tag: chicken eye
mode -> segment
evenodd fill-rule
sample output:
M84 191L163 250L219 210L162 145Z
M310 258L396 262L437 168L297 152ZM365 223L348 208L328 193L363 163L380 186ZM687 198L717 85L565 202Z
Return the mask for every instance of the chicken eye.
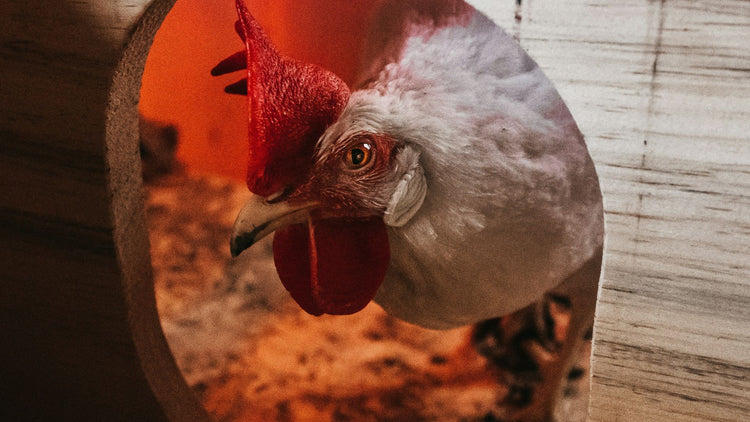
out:
M344 158L345 163L349 169L360 169L366 166L372 160L372 148L370 144L366 143L361 143L350 147Z

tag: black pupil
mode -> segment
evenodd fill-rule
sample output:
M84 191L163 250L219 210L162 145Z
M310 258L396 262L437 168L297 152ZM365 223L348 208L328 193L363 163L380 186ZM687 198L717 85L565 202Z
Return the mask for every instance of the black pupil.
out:
M355 148L351 150L351 160L353 165L361 165L365 159L366 155L366 154L362 149L358 148Z

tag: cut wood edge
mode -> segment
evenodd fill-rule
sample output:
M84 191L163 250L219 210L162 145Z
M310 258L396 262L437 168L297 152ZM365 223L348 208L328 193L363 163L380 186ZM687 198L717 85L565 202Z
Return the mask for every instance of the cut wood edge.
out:
M146 60L155 35L164 19L174 4L176 0L154 0L146 7L131 32L111 81L106 114L106 136L104 150L109 191L111 196L111 208L116 252L122 278L122 286L128 308L128 320L141 367L154 395L161 406L168 421L210 421L208 414L188 386L179 370L171 353L160 325L155 296L144 206L143 184L139 152L138 123L138 107L141 82Z

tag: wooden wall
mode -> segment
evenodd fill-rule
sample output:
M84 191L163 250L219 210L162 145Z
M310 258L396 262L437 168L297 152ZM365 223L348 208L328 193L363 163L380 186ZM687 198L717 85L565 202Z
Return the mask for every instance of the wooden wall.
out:
M513 2L476 1L503 26L512 30L557 86L583 131L599 173L604 197L607 234L603 277L595 329L592 392L590 414L591 421L750 421L750 41L750 2L737 0L583 1L523 0L520 23L513 20Z
M582 1L524 0L517 22L515 1L473 1L521 40L557 85L586 136L603 184L608 237L595 338L591 421L742 421L750 419L750 123L750 4L740 0ZM169 356L155 313L141 198L136 116L140 79L151 38L173 1L97 1L4 0L0 5L0 233L0 334L4 340L0 352L0 419L87 420L201 420L206 416L186 387Z
M205 412L188 390L170 355L156 315L143 210L137 137L137 93L148 44L172 1L164 0L149 11L149 17L137 26L147 1L79 1L7 0L0 3L0 175L2 186L0 201L0 399L0 420L98 420L103 421L206 420Z

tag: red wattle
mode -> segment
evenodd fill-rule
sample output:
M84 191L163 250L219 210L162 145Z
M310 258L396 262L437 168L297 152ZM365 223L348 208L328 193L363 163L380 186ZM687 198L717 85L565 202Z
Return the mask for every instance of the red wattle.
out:
M328 314L352 314L364 308L374 297L385 276L390 258L390 253L386 228L381 218L363 219L311 219L309 223L290 226L276 232L273 246L276 268L282 282L295 300L304 310L313 315Z
M274 260L277 272L283 284L295 301L308 313L317 316L324 313L315 303L310 285L310 266L309 232L307 224L294 224L278 230L274 234L273 246Z

